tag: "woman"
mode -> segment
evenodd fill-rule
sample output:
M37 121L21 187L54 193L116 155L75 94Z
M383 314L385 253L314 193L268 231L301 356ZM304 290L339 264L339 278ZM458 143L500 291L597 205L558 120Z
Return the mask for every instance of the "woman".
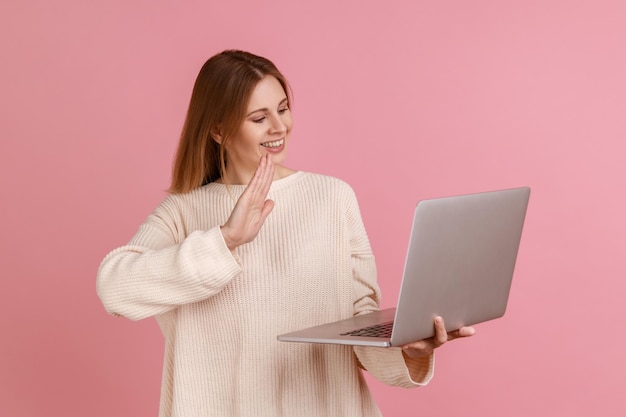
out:
M155 316L162 330L166 342L160 416L380 416L359 369L365 369L387 384L410 387L426 384L433 375L433 350L449 339L473 334L471 327L446 335L441 318L435 319L436 337L399 348L387 349L277 342L277 334L378 310L379 297L374 260L352 188L338 179L289 169L284 164L292 127L290 92L285 78L269 60L241 51L225 51L207 60L195 83L174 166L171 194L157 207L128 244L109 253L99 268L96 290L108 312L135 320Z

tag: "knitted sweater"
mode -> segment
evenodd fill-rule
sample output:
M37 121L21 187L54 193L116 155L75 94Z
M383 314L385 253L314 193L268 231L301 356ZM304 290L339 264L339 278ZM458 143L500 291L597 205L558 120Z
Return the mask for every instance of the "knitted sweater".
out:
M99 267L96 289L108 313L135 320L155 316L166 340L160 411L160 417L249 416L282 416L367 417L380 415L360 371L361 366L386 384L409 387L426 384L432 376L433 357L405 361L400 349L278 342L276 335L377 310L379 302L375 263L353 191L346 183L333 178L309 173L298 172L273 182L268 196L276 205L255 239L231 252L225 244L219 226L225 223L245 186L211 183L188 193L169 195L153 212L128 244L109 253Z

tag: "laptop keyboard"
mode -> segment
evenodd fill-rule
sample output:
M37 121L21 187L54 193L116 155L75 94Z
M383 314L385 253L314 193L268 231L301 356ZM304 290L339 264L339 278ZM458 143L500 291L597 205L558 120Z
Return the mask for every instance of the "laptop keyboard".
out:
M392 322L386 323L370 326L345 333L340 334L343 336L349 335L350 336L373 337L389 338L391 335L393 327L393 320Z

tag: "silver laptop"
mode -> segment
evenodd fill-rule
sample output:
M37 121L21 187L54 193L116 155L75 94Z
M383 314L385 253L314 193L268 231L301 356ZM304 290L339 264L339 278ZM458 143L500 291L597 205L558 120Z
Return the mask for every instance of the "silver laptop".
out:
M529 187L511 189L420 201L416 207L397 307L366 314L277 336L279 341L341 344L384 347L397 346L434 336L434 316L443 316L447 332L504 316L530 193Z

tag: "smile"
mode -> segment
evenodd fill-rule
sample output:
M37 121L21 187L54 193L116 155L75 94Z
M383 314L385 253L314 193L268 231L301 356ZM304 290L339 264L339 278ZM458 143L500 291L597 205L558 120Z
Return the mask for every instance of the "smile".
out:
M281 140L270 142L261 143L261 147L262 146L270 148L274 148L282 146L284 143L284 139L281 139Z

